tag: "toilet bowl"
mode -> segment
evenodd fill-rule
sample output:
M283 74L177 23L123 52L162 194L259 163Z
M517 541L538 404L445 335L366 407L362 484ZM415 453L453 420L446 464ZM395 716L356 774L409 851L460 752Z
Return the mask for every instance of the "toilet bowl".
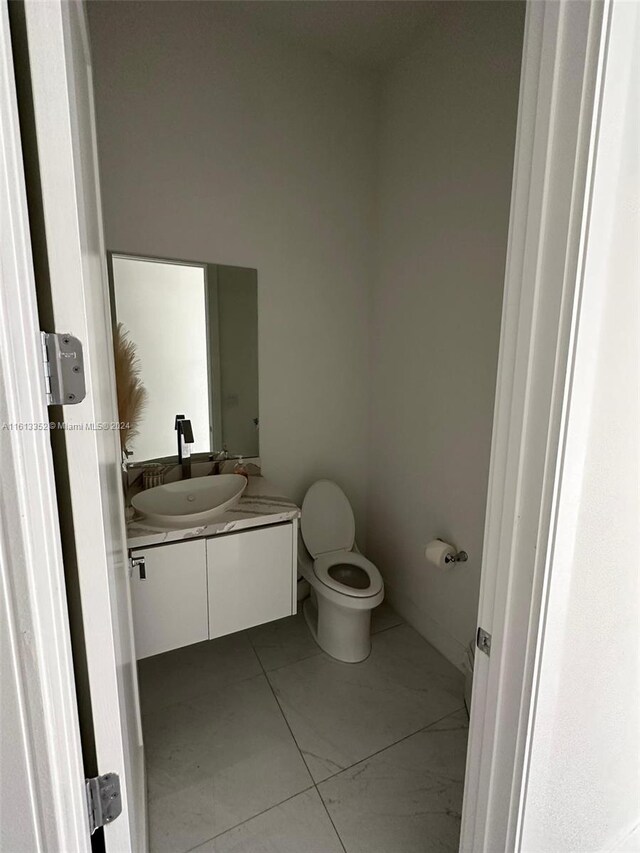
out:
M300 574L308 581L312 592L303 605L304 615L314 639L323 650L340 661L352 663L362 661L369 655L371 648L370 626L372 609L381 603L384 597L384 586L382 578L376 566L357 550L355 543L355 522L353 512L347 497L338 485L328 480L319 480L310 487L303 501L300 526L301 534L298 552L298 566Z

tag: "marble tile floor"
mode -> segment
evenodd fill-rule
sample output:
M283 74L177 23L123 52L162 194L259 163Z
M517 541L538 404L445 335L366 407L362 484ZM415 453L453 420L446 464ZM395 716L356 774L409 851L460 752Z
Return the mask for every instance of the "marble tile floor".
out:
M147 770L150 844L151 853L366 853L450 853L457 852L467 736L462 675L384 603L372 615L373 646L370 658L358 665L341 664L324 654L311 639L302 614L209 642L194 645L139 662L139 673Z

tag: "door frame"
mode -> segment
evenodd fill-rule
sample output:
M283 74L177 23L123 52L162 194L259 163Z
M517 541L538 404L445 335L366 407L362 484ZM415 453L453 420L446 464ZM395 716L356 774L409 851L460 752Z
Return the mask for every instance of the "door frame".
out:
M3 467L0 494L0 581L11 646L2 653L10 658L20 711L20 730L8 733L20 744L25 760L29 796L22 819L39 851L91 853L84 774L56 493L49 433L46 428L5 429L3 424L48 425L41 346L11 42L7 4L0 6L0 170L3 223L0 235L0 389L0 459Z
M535 692L536 665L540 646L558 479L562 460L562 442L580 291L580 269L597 131L597 108L606 54L606 31L613 0L586 0L581 4L545 1L527 5L517 140L483 563L479 622L495 638L490 659L477 653L463 815L461 851L515 850L525 771L528 725ZM0 457L4 461L0 514L0 529L6 533L0 568L12 633L14 667L22 691L23 737L29 760L32 815L40 850L89 850L83 771L51 452L46 431L0 432ZM0 403L10 420L45 424L48 420L40 362L39 335L7 13L3 3L0 21L0 82L2 89L1 161L7 223L0 244L3 283L0 312L13 321L0 323Z
M583 271L609 29L614 0L587 0L581 3L547 0L527 4L501 334L483 552L478 624L492 635L491 656L476 652L460 846L461 853L489 853L520 850L520 824L525 802L529 735L534 711L540 652L543 644L559 486L562 476L565 431L580 310Z

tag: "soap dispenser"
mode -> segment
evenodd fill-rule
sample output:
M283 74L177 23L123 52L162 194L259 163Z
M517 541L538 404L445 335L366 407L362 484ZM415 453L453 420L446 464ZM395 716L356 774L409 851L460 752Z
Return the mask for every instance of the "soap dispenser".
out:
M239 458L235 465L233 469L233 473L238 474L244 476L249 483L249 474L246 466L243 461L243 457L239 455Z

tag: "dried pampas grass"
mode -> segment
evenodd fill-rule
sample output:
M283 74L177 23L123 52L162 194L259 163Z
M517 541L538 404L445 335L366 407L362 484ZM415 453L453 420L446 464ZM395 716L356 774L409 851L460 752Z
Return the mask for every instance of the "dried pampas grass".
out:
M140 377L140 362L136 352L136 344L130 340L129 334L122 323L118 323L114 332L114 351L117 392L117 399L119 418L122 425L120 432L121 448L125 457L131 454L127 443L138 434L143 410L147 400L147 393Z

